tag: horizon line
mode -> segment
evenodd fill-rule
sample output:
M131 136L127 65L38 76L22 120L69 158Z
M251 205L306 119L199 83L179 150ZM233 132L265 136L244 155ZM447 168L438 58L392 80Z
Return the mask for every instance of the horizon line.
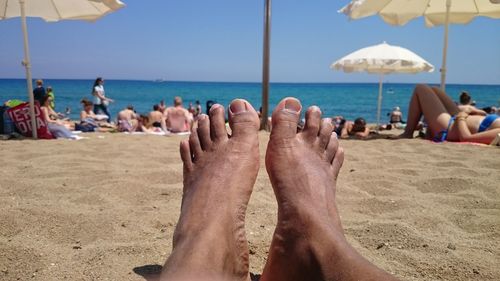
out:
M136 79L114 78L109 78L104 80L113 81L126 81L143 82L172 83L231 83L240 84L245 83L252 84L261 84L263 81L229 81L187 80L167 80L157 81L161 79ZM320 81L312 82L298 82L276 81L271 81L270 84L380 84L377 82L318 82ZM448 83L445 85L466 85L489 86L500 86L500 84L490 83L480 84L482 83ZM93 80L96 78L40 78L43 80L78 80L82 81ZM386 81L382 84L405 84L409 85L416 84L420 84L422 83L404 82L394 82ZM8 78L0 77L0 80L26 80L26 78ZM438 82L426 82L426 84L436 85L440 84L439 80ZM37 77L32 80L38 79Z

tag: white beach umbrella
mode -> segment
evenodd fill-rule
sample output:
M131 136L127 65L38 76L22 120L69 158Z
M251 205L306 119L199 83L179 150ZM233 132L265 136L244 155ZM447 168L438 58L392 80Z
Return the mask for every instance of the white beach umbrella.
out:
M338 60L331 65L331 69L340 70L348 73L355 72L366 72L374 74L379 74L380 78L379 83L379 89L377 115L377 124L380 125L380 118L382 98L383 76L392 73L406 73L415 74L421 72L433 72L435 67L416 54L407 49L397 46L392 46L384 42L384 43L360 49Z
M445 25L443 55L443 60L441 70L441 88L445 91L446 77L446 69L448 38L448 27L450 23L460 24L464 24L468 23L478 16L482 16L496 19L500 19L500 0L354 0L338 12L344 13L352 19L357 19L379 14L384 21L392 25L404 25L411 20L418 17L423 16L428 27L440 25Z
M37 139L37 127L35 117L33 93L29 47L28 34L26 20L27 17L32 17L41 18L48 22L55 22L61 20L79 20L94 21L104 16L109 13L119 9L125 6L121 1L117 0L0 0L0 20L18 17L21 17L22 27L24 38L24 56L23 64L26 70L27 88L30 104L30 113L33 138Z

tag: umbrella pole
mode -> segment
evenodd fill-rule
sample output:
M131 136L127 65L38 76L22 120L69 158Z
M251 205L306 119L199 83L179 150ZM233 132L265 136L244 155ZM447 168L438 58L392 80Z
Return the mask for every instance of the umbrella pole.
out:
M449 25L449 20L451 5L451 0L447 0L446 3L446 7L445 24L444 28L445 28L444 40L443 53L443 58L441 70L441 90L445 91L446 86L447 58L448 41Z
M384 74L382 73L380 74L379 87L378 103L377 112L377 126L376 130L379 131L380 126L381 112L382 100L383 82Z
M271 0L265 0L264 30L263 49L263 67L262 90L262 105L261 120L260 129L268 131L268 123L267 125L269 110L269 105L270 65L270 44L271 22Z
M37 125L35 111L34 103L33 90L31 70L30 56L29 51L29 47L28 34L25 9L26 7L25 0L19 0L21 13L21 19L24 41L24 59L22 63L26 70L26 74L27 88L29 100L29 110L31 122L32 134L32 138L37 139L38 138L37 133Z

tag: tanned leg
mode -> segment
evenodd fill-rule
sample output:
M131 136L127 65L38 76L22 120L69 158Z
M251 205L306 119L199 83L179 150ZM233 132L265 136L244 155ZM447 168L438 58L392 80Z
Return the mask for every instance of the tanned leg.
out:
M438 97L443 105L444 105L446 109L450 115L454 115L459 114L460 110L454 101L443 91L439 88L437 87L433 87L431 88Z
M327 119L321 120L321 113L318 107L310 107L306 114L306 123L303 132L297 133L296 129L302 107L297 99L287 98L279 103L272 116L273 127L266 155L266 166L278 203L278 222L269 253L269 257L260 281L304 281L325 280L329 281L340 280L394 280L393 277L375 266L358 254L346 241L335 202L336 180L344 159L344 151L339 146L337 136L333 134L331 121Z
M199 120L197 129L193 129L189 140L181 142L180 150L184 168L184 187L180 218L174 234L172 252L165 265L160 280L190 281L199 280L217 281L222 280L234 281L239 280L250 281L248 248L244 229L246 208L254 185L259 167L258 131L259 120L256 112L250 104L243 100L234 100L230 106L229 119L232 135L229 137L225 127L224 110L221 105L215 105L211 108L210 117L202 115Z
M415 131L420 120L423 114L433 135L447 128L450 117L450 114L438 95L427 85L418 84L415 88L413 95L410 102L407 123L404 133L399 137L408 138L413 138L413 132Z

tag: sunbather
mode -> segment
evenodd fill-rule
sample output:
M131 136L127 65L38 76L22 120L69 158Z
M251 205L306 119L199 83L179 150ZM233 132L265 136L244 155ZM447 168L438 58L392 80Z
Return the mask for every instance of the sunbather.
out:
M189 132L192 125L193 119L192 115L182 106L182 99L179 97L175 97L174 102L174 106L167 108L164 112L165 121L167 130L173 133Z
M485 116L468 114L472 112L460 111L459 107L441 90L435 87L432 88L426 85L417 85L410 102L406 131L399 137L409 138L413 138L413 134L420 120L423 116L428 124L429 131L427 135L432 139L436 141L451 141L474 142L487 144L491 143L500 132L500 119L498 115L491 115Z
M341 131L341 138L345 138L354 137L360 139L364 139L368 138L370 133L370 129L367 126L365 119L360 117L361 118L357 118L354 122L348 121L345 124Z
M135 132L138 128L139 124L138 120L138 116L135 112L133 106L129 105L118 113L117 121L117 125L118 131L123 132Z
M58 119L57 113L52 110L50 106L50 97L46 95L40 98L42 103L40 108L46 123L47 123L47 127L51 135L57 138L77 139L79 137L75 135L68 129L69 125L63 121Z

